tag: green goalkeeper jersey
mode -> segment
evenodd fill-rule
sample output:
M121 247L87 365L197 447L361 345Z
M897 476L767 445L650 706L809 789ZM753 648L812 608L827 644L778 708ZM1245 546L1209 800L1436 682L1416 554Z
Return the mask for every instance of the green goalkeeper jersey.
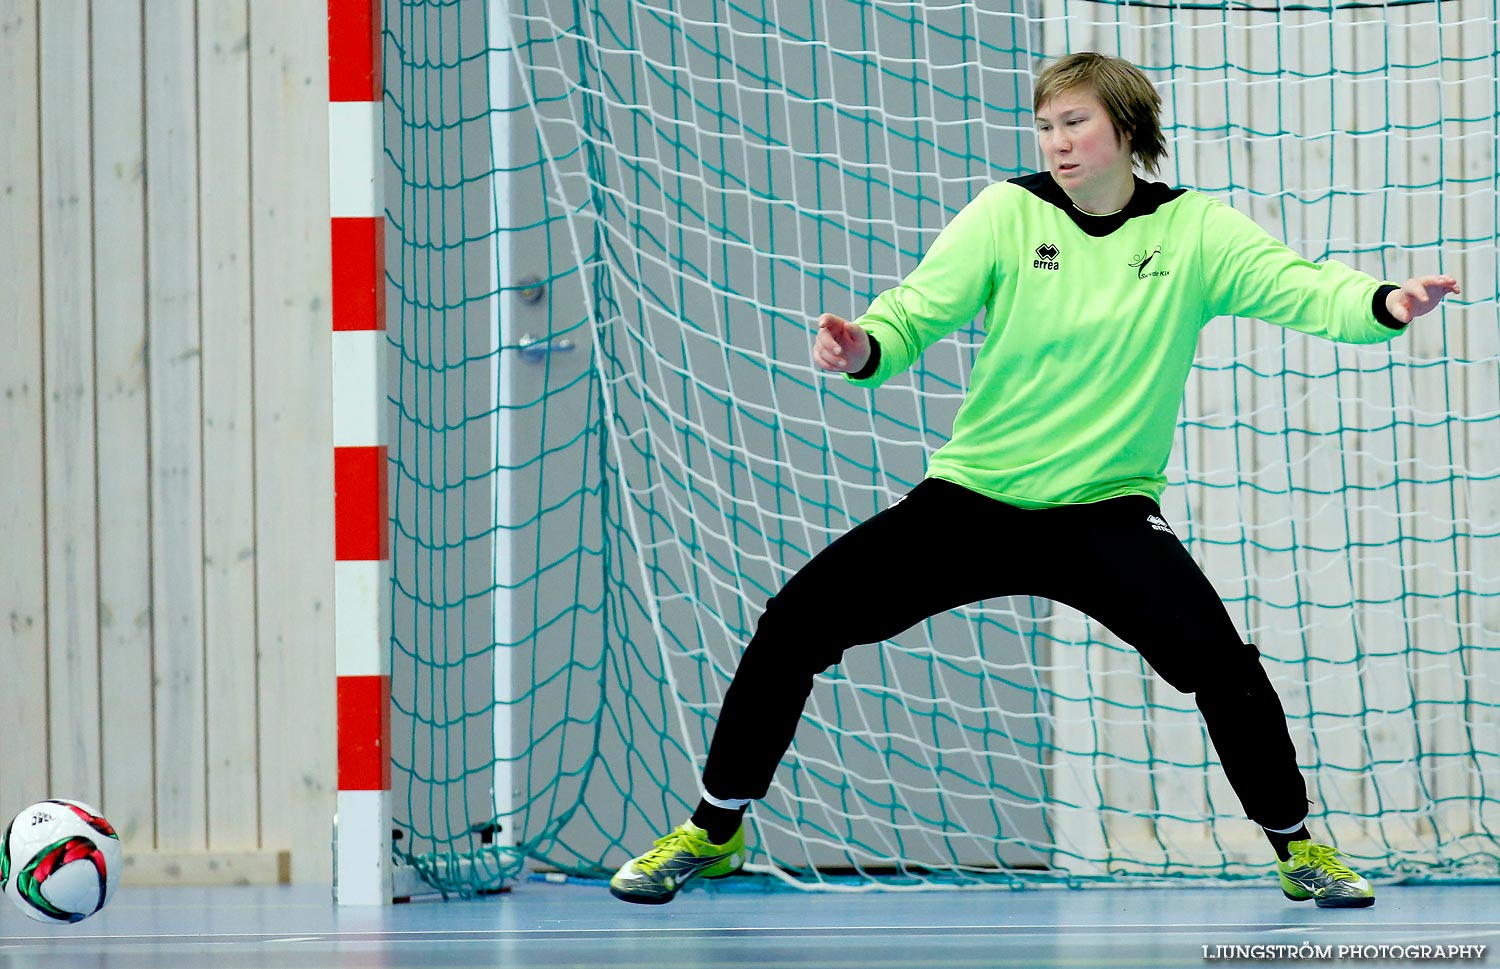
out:
M1246 316L1347 343L1386 341L1403 328L1384 308L1384 294L1394 286L1334 261L1314 264L1293 251L1236 210L1208 196L1138 179L1129 206L1112 216L1092 216L1077 210L1047 172L988 186L944 228L918 266L897 286L881 294L857 321L879 346L856 383L874 387L910 367L927 346L984 314L985 336L949 441L931 455L928 474L1027 508L1083 503L1134 493L1159 498L1200 329L1216 316Z

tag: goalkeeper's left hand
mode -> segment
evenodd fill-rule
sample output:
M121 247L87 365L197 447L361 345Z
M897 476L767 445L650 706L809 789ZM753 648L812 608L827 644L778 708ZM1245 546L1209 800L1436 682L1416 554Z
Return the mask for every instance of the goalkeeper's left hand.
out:
M1456 278L1447 275L1412 277L1401 288L1387 293L1386 307L1391 316L1401 323L1406 324L1436 308L1447 294L1459 294L1460 288Z

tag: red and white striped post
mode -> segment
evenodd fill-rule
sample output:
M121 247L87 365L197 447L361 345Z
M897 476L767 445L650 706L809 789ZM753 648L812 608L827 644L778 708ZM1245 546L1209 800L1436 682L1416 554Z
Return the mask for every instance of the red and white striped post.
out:
M332 258L332 395L335 507L335 616L338 754L337 821L335 835L335 896L338 904L388 904L391 900L390 703L388 612L389 552L386 445L384 220L379 178L383 154L379 0L328 0L330 197Z

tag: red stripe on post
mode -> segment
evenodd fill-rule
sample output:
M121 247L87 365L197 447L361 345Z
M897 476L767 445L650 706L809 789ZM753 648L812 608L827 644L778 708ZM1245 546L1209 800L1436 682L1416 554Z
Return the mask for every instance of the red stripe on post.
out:
M331 220L332 290L332 327L334 331L385 330L385 309L383 217L336 217Z
M377 101L382 99L379 65L379 21L378 0L328 0L329 101Z
M341 676L337 678L338 772L338 791L384 791L390 789L390 680L388 676Z
M387 465L388 447L381 445L364 447L335 447L334 452L335 526L335 552L337 561L380 561L388 558Z

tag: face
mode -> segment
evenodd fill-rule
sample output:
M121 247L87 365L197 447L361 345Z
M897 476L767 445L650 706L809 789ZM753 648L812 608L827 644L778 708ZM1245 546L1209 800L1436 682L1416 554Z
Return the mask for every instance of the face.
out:
M1131 176L1131 154L1128 142L1119 137L1104 106L1092 92L1084 90L1062 91L1038 107L1035 120L1042 154L1054 179L1070 194L1085 190L1091 185L1115 183Z

